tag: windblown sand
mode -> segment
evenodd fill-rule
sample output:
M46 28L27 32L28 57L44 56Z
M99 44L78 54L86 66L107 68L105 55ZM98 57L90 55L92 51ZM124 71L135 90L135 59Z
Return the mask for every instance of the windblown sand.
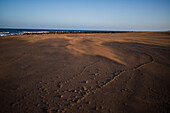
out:
M100 33L94 34L55 34L31 35L0 37L0 113L53 113L57 112L76 113L123 113L166 113L170 112L170 36L170 32L150 32L148 33L108 33L104 34Z

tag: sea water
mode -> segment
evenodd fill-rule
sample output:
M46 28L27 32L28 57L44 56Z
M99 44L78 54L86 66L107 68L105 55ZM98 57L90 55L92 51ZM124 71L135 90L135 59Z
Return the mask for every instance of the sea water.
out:
M78 33L109 33L122 32L126 32L124 31L107 31L93 30L60 30L56 29L58 30L50 29L8 29L0 28L0 36L4 36L15 35L24 35L26 33L30 33L34 34L34 33L38 34L39 33L66 33L68 32L75 33L73 32Z

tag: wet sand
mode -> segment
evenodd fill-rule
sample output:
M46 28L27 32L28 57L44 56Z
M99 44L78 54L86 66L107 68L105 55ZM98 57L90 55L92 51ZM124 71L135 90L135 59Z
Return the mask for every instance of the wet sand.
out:
M68 113L138 113L166 113L170 112L170 57L170 32L144 32L142 33L115 33L71 34L53 34L31 35L0 37L0 113L47 113L65 112Z

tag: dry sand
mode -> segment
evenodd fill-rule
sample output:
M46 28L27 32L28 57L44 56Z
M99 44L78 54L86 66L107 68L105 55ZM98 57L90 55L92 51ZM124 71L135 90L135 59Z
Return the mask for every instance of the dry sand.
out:
M55 34L31 35L0 37L0 113L47 113L59 112L74 113L123 113L166 113L170 112L170 32L152 32L148 33L108 33L104 34L100 33L94 34Z

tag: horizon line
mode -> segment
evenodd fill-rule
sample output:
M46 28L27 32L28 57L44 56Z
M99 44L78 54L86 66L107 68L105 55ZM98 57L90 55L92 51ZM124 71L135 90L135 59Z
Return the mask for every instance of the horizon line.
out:
M84 30L91 31L125 31L134 32L132 31L139 32L137 31L141 32L139 31L143 32L147 31L145 32L154 31L170 31L170 29L168 30L118 30L104 29L78 29L64 28L24 28L10 27L0 27L0 29L23 29L28 30L32 29L33 30L77 30L75 31L79 30L84 31Z

